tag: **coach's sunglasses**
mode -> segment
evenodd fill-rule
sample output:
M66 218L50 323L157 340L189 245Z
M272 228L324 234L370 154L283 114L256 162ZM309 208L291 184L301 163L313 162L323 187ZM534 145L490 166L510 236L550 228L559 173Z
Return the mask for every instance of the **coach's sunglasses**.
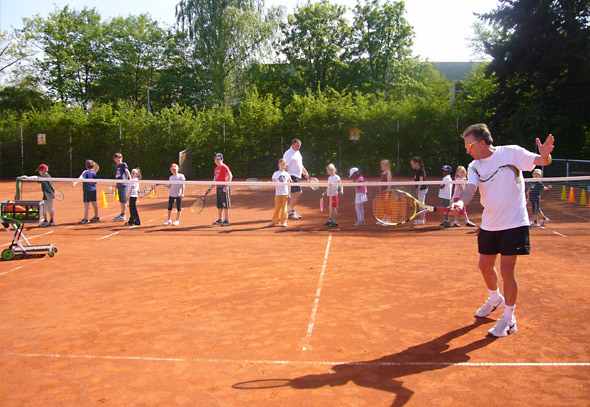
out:
M469 150L471 149L473 145L478 143L480 141L475 141L473 142L465 145L465 147L468 151Z

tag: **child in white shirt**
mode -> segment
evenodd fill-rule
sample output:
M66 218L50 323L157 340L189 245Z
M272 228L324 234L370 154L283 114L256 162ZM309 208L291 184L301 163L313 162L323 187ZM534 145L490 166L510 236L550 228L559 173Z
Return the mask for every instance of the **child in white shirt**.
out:
M277 185L275 192L275 206L273 216L269 226L287 227L288 209L289 186L285 185ZM282 183L287 182L291 182L291 176L286 170L286 160L282 157L278 162L278 170L274 172L272 178L273 182L278 182Z
M338 210L339 198L338 194L343 195L343 186L333 185L329 185L326 189L322 196L328 195L328 204L330 217L329 221L324 224L325 226L334 227L338 227ZM327 171L329 175L328 182L330 184L337 184L341 183L341 178L337 174L336 167L332 164L327 165Z

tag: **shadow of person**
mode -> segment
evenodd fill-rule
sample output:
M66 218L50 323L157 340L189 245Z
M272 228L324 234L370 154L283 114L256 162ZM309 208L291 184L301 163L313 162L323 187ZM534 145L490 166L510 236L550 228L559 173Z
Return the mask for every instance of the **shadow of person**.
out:
M391 407L400 407L406 404L415 392L403 386L403 382L394 379L440 369L460 363L464 363L470 360L469 353L482 348L492 343L497 337L487 337L457 348L450 349L449 342L466 334L477 327L495 321L487 318L477 319L473 324L454 330L432 340L406 349L401 352L368 361L354 362L332 366L333 373L307 375L292 379L285 380L284 384L275 387L291 387L295 389L314 389L326 386L341 386L351 382L363 387L384 391L394 394L395 398ZM232 387L239 389L245 389L268 388L267 384L276 379L265 380L239 383Z

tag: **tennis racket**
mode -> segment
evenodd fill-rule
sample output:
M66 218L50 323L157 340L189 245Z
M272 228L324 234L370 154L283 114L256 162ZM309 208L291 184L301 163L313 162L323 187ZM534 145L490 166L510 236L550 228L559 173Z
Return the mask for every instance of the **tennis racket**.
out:
M155 198L155 188L161 184L156 184L154 185L150 185L145 187L138 192L139 199L140 198L146 197Z
M373 199L372 206L372 211L375 218L382 223L389 225L400 225L410 221L423 213L436 211L441 212L450 212L450 208L430 206L423 204L406 192L397 189L395 190L386 190L379 194Z
M191 205L191 212L197 214L202 212L205 206L205 199L211 190L211 188L209 188L202 197L197 198Z
M54 199L56 199L57 201L61 201L65 198L64 197L63 193L59 190L55 189L54 192Z
M319 182L318 178L314 177L309 177L308 180L308 182L312 184L311 189L312 190L314 191L318 189L319 187L319 185L317 185Z
M258 183L261 181L257 178L249 178L245 181L253 184L247 186L248 189L253 191L257 191L262 189L262 185ZM245 187L241 186L231 190L236 191L237 191L244 188Z

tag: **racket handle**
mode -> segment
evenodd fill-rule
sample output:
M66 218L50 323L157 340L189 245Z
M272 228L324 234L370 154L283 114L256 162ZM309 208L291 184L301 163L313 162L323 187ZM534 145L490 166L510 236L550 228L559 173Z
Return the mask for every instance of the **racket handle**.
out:
M447 213L451 211L451 209L447 207L436 207L435 205L434 210L434 211L438 212Z

